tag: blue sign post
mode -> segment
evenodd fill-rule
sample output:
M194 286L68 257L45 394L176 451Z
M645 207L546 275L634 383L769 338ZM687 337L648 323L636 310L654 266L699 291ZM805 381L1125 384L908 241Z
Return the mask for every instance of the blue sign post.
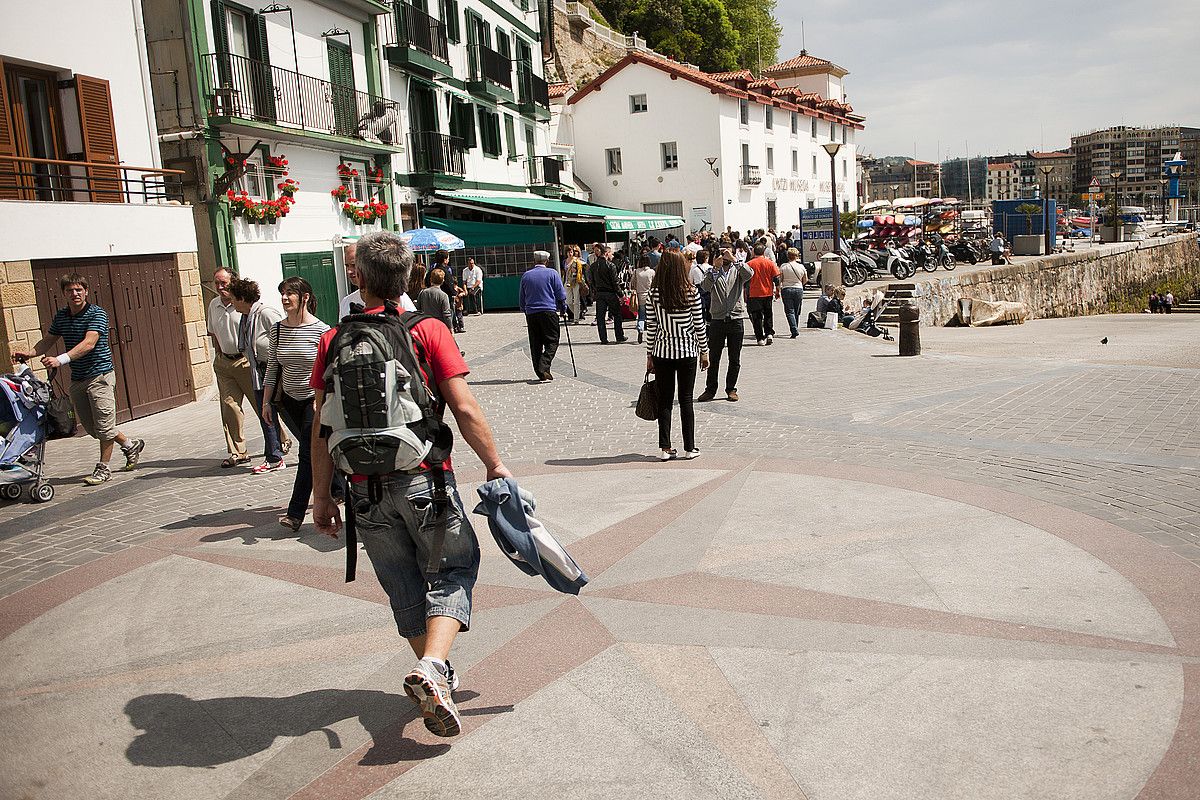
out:
M801 236L803 244L801 259L807 263L817 262L823 254L834 251L834 238L836 233L834 209L830 207L821 208L801 209Z

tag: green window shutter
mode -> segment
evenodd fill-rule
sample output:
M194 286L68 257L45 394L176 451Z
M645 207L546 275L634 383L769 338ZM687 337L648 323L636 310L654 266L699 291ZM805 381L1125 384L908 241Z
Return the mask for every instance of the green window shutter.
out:
M505 114L505 130L508 153L509 160L517 160L517 151L514 119L510 116Z
M264 65L270 63L268 41L265 16L261 14L254 14L253 19L255 27L254 37L255 59Z
M455 43L461 42L461 28L459 6L458 0L446 0L447 12L447 17L446 15L448 38Z
M226 10L224 0L211 0L211 11L214 51L220 53L229 53L229 48Z

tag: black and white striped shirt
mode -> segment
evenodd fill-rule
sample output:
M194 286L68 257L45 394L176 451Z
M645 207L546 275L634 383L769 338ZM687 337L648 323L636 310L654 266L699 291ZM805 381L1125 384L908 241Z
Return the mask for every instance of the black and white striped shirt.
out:
M688 308L672 312L661 306L659 289L651 289L648 296L646 339L648 353L653 356L666 359L696 358L699 353L708 353L708 342L699 293L691 291L691 302Z
M326 323L318 320L298 327L289 327L286 322L278 326L278 342L275 335L275 328L271 331L268 363L264 389L265 396L270 397L273 393L278 368L282 366L282 379L284 392L293 399L304 400L312 398L314 393L309 384L321 337L330 328Z

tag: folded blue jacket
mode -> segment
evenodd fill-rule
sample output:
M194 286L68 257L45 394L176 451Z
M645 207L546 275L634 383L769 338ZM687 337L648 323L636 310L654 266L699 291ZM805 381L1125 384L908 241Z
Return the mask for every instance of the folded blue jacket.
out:
M474 513L487 517L490 530L501 551L522 571L530 575L541 575L551 587L560 592L577 595L582 587L588 583L588 577L539 520L533 517L536 502L532 494L519 488L513 478L503 478L484 483L477 491L482 501L473 509Z

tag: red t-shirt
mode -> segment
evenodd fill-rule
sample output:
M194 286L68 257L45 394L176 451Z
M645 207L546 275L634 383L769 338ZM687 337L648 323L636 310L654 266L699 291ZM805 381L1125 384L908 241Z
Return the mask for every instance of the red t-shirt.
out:
M778 278L781 274L777 265L764 256L759 256L747 262L747 266L751 267L754 272L749 285L749 297L754 298L769 297L774 294L774 279Z
M435 388L448 379L467 375L470 371L450 331L442 321L430 318L417 323L412 330L412 337L423 346L433 373L432 382L429 375L424 376L427 384ZM336 327L325 332L320 340L309 386L317 391L326 391L324 376L328 350L336 331ZM374 314L383 312L383 307L377 307L363 312ZM447 458L443 468L448 471L452 470L451 460Z

